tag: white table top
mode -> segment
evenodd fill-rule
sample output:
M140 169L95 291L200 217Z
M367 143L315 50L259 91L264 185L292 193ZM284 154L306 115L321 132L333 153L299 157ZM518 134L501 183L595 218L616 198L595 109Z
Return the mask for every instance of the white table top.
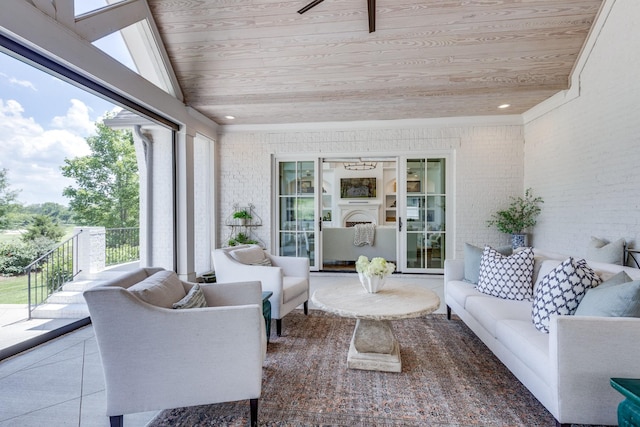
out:
M394 320L419 317L430 313L438 309L440 305L440 299L433 291L415 286L395 283L389 278L382 290L377 293L367 293L355 277L353 284L324 287L315 291L312 297L312 301L319 309L344 317L375 320Z

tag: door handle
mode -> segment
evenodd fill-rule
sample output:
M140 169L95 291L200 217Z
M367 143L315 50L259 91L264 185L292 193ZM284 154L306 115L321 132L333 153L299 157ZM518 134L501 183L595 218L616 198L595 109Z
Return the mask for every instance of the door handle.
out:
M401 232L402 230L402 221L401 217L398 217L398 224L399 228L398 231Z

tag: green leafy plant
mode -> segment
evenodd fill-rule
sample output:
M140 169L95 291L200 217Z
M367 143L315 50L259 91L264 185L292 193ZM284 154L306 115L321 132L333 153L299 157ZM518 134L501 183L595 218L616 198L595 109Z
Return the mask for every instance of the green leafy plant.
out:
M238 233L236 236L229 239L228 244L230 246L235 246L245 244L256 244L259 242L256 240L250 239L249 236L243 233Z
M534 197L530 187L525 192L524 197L511 197L512 201L510 205L507 209L498 211L492 215L491 219L486 222L488 226L494 226L500 231L509 234L523 234L526 229L535 225L537 221L537 217L541 211L540 203L544 203L541 197Z
M246 210L242 210L234 212L233 217L233 218L240 219L252 219L252 217L250 213Z

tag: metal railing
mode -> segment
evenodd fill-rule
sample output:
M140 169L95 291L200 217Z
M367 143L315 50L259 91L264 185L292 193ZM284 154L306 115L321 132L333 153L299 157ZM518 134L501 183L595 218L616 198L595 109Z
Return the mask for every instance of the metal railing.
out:
M105 229L105 265L110 266L139 260L140 256L139 239L139 228L135 227L130 227L126 228Z
M78 237L81 232L78 232L70 238L49 251L33 262L25 268L25 272L28 278L28 299L29 319L31 319L32 312L37 306L41 304L52 294L57 291L66 283L71 280L80 272L74 262L77 258L78 244Z

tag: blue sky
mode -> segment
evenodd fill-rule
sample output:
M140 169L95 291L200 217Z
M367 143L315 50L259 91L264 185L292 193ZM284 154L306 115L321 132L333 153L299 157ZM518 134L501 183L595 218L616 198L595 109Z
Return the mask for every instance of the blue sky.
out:
M7 168L10 189L19 190L18 201L25 204L52 202L68 205L68 199L62 196L63 188L74 183L61 175L60 168L64 163L64 159L85 155L89 153L85 138L95 133L95 121L100 119L107 112L114 110L115 105L0 52L0 169ZM130 67L131 63L121 38L109 37L95 44ZM83 8L79 13L85 12L94 6L104 5L104 0L82 0Z

